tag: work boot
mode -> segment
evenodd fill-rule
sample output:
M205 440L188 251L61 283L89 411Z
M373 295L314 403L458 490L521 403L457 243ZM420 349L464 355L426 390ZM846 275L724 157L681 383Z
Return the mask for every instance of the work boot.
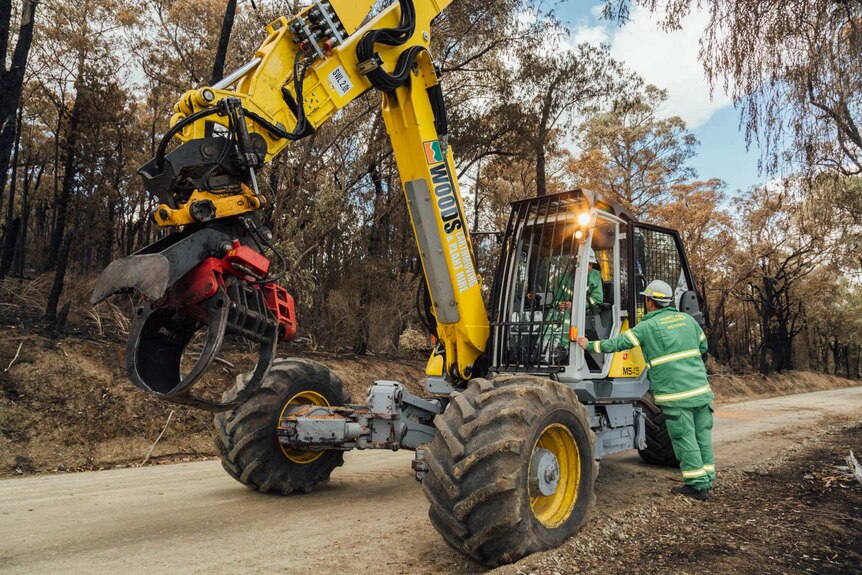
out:
M680 486L676 486L672 488L672 493L682 495L693 498L697 500L704 501L709 499L709 489L702 490L698 490L687 485L682 485Z

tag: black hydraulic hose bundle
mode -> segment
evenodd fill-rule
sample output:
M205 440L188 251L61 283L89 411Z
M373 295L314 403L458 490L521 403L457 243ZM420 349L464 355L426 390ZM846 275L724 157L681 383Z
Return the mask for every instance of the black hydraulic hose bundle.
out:
M401 7L401 20L398 28L384 28L367 32L358 42L356 52L360 66L367 64L372 68L365 74L374 88L389 94L408 81L414 61L421 52L427 50L422 46L413 46L405 50L399 55L394 72L390 74L380 66L378 57L374 50L374 45L378 43L390 46L401 46L411 38L415 31L416 16L413 0L398 0ZM442 89L439 83L427 89L435 120L435 128L439 137L445 142L448 128Z
M371 62L376 63L366 75L372 85L377 89L386 93L391 92L402 85L408 80L414 60L425 48L421 46L412 46L400 54L394 72L390 74L380 66L374 51L374 45L378 43L390 46L400 46L406 43L412 36L415 30L416 13L412 0L398 0L401 7L401 20L398 28L384 28L367 32L359 41L356 50L357 58L360 63Z
M305 115L304 106L301 105L303 80L306 70L311 64L311 60L303 57L304 53L300 49L296 54L294 61L293 74L294 92L301 103L298 104L286 90L282 93L296 119L296 124L292 132L288 132L279 126L273 124L253 111L243 108L244 115L262 126L274 136L293 141L297 141L309 135L313 130Z
M279 126L275 125L253 111L243 108L244 115L262 126L276 137L296 141L300 140L311 133L314 129L308 124L303 105L293 106L297 122L292 132L288 132ZM164 167L165 156L167 147L171 140L189 124L209 116L217 114L226 114L226 107L220 102L218 106L196 112L182 119L169 129L159 143L155 157L156 167L161 171ZM294 91L301 98L303 81L306 70L311 62L302 58L303 54L301 50L296 55L294 62Z
M432 301L428 290L426 277L423 274L417 288L415 304L417 316L420 322L430 335L437 336L437 322L435 317L432 312Z
M426 89L434 116L435 129L438 135L442 138L448 134L448 124L445 106L441 84L438 83Z

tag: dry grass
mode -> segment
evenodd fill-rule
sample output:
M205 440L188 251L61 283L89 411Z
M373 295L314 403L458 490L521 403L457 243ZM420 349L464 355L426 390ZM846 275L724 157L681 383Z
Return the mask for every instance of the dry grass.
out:
M0 307L10 310L16 309L44 311L47 301L47 296L54 278L47 273L31 280L21 280L8 277L0 281Z
M80 275L70 272L66 278L60 301L60 306L67 302L71 305L67 323L73 332L102 336L117 337L128 334L132 306L131 297L116 297L111 301L92 306L88 301L97 277L93 274ZM54 278L54 274L44 274L34 278L25 280L6 278L0 282L0 317L8 318L32 326L43 317Z

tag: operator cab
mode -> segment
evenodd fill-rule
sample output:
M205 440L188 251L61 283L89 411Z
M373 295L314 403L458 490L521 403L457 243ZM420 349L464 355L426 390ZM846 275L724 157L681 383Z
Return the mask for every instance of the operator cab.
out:
M574 342L580 334L593 341L613 337L629 329L644 315L643 297L635 294L643 289L646 279L662 279L675 286L677 307L699 318L691 277L678 234L673 231L635 222L633 216L618 205L590 192L577 190L514 202L503 243L492 295L492 370L499 372L521 372L550 375L562 380L638 378L645 366L639 349L613 354L584 353ZM590 272L590 249L595 253L594 271ZM635 237L633 251L628 240Z

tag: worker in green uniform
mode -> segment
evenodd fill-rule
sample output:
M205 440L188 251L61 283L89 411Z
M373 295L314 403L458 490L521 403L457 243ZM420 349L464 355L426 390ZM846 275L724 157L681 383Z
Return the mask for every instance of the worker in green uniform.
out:
M614 338L598 341L590 341L583 337L577 339L581 348L596 353L613 353L640 346L647 362L650 387L656 403L663 411L675 454L680 464L684 484L673 488L672 492L706 501L716 476L712 442L713 412L711 405L714 395L710 387L702 357L707 349L706 336L693 318L671 306L673 291L667 283L654 279L643 292L647 313L636 326Z
M601 272L598 268L598 263L595 252L592 248L590 248L589 261L589 269L587 281L587 300L588 308L592 308L599 305L604 302L603 293L603 288Z
M565 351L557 354L561 357L568 355L569 337L574 279L573 269L569 266L560 277L554 296L559 312L555 312L551 319L555 319L561 315L563 323L558 335L557 347ZM603 294L601 273L597 268L598 263L594 249L590 248L589 257L589 268L587 282L587 295L586 299L588 309L594 308L603 302Z
M553 300L554 308L548 312L548 320L552 323L545 328L544 340L550 344L552 357L551 361L558 364L564 364L568 362L569 348L569 332L571 316L571 305L573 293L575 276L574 271L575 258L573 256L557 281Z

